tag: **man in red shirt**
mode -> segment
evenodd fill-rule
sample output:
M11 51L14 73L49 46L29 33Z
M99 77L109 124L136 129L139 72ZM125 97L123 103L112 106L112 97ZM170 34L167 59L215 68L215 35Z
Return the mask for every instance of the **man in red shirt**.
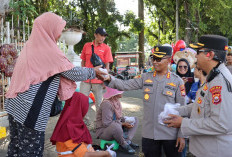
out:
M106 36L108 36L104 28L99 27L99 28L96 29L94 36L95 36L95 40L93 42L89 42L84 45L80 58L82 59L81 66L84 67L89 67L87 68L93 67L92 63L91 63L90 59L92 55L92 47L90 46L94 45L94 53L98 55L104 63L106 67L107 71L109 71L109 63L114 61L113 60L113 59L110 47L104 43ZM96 78L94 79L81 82L80 87L80 92L88 96L91 89L95 97L96 103L95 102L96 107L96 111L97 111L102 100L103 94L103 82L100 80Z

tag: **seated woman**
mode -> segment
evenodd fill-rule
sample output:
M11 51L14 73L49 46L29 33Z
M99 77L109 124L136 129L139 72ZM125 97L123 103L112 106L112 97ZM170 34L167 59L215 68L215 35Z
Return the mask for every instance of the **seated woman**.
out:
M136 151L132 148L136 148L140 147L138 145L131 142L132 138L133 138L135 133L138 126L138 120L136 117L124 118L122 115L122 107L119 99L123 96L122 95L123 91L118 91L118 90L107 87L106 88L106 93L103 95L104 99L100 106L100 107L97 113L96 120L96 132L97 138L98 138L106 140L111 140L115 139L127 153L132 154L136 153L134 152Z
M62 112L54 130L54 131L50 140L54 146L55 145L56 145L56 149L59 157L116 157L116 153L115 152L110 150L106 151L97 151L95 152L91 145L92 141L92 139L88 129L83 121L83 118L86 114L88 110L89 104L89 98L83 94L75 92L71 98L66 101L65 106Z

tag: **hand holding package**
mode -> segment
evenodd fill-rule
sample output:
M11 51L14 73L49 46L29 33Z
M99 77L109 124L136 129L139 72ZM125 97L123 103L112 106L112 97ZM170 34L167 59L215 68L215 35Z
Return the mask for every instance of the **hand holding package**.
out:
M169 119L171 118L167 115L171 114L175 115L179 115L179 112L176 110L175 109L181 106L180 105L179 103L174 104L168 103L167 102L164 106L164 111L160 113L158 117L158 122L161 123L159 124L166 125L162 122Z

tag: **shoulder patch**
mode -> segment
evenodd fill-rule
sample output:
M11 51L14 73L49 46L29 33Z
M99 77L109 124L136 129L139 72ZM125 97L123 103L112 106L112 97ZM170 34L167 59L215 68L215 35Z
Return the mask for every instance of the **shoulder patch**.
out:
M210 90L210 91L212 95L212 103L216 105L219 105L217 104L221 103L222 99L221 98L221 92L222 86L213 86Z

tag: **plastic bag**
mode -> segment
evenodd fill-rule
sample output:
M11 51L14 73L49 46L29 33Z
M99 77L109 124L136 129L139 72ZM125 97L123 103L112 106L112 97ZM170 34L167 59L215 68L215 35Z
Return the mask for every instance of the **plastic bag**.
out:
M111 150L114 146L114 144L110 145L108 148L108 145L106 151L108 151L110 153L111 157L116 157L116 152L112 150Z
M105 68L105 64L104 64L99 56L95 53L94 52L94 47L92 44L92 55L90 59L90 60L94 67L102 65L102 68Z
M124 116L125 122L126 122L134 126L135 122L135 117L130 117Z
M176 110L175 109L181 106L180 105L179 103L174 104L168 103L167 102L164 106L164 111L159 114L158 118L158 122L163 125L167 125L162 122L171 118L167 115L171 114L175 115L179 115L179 112Z

